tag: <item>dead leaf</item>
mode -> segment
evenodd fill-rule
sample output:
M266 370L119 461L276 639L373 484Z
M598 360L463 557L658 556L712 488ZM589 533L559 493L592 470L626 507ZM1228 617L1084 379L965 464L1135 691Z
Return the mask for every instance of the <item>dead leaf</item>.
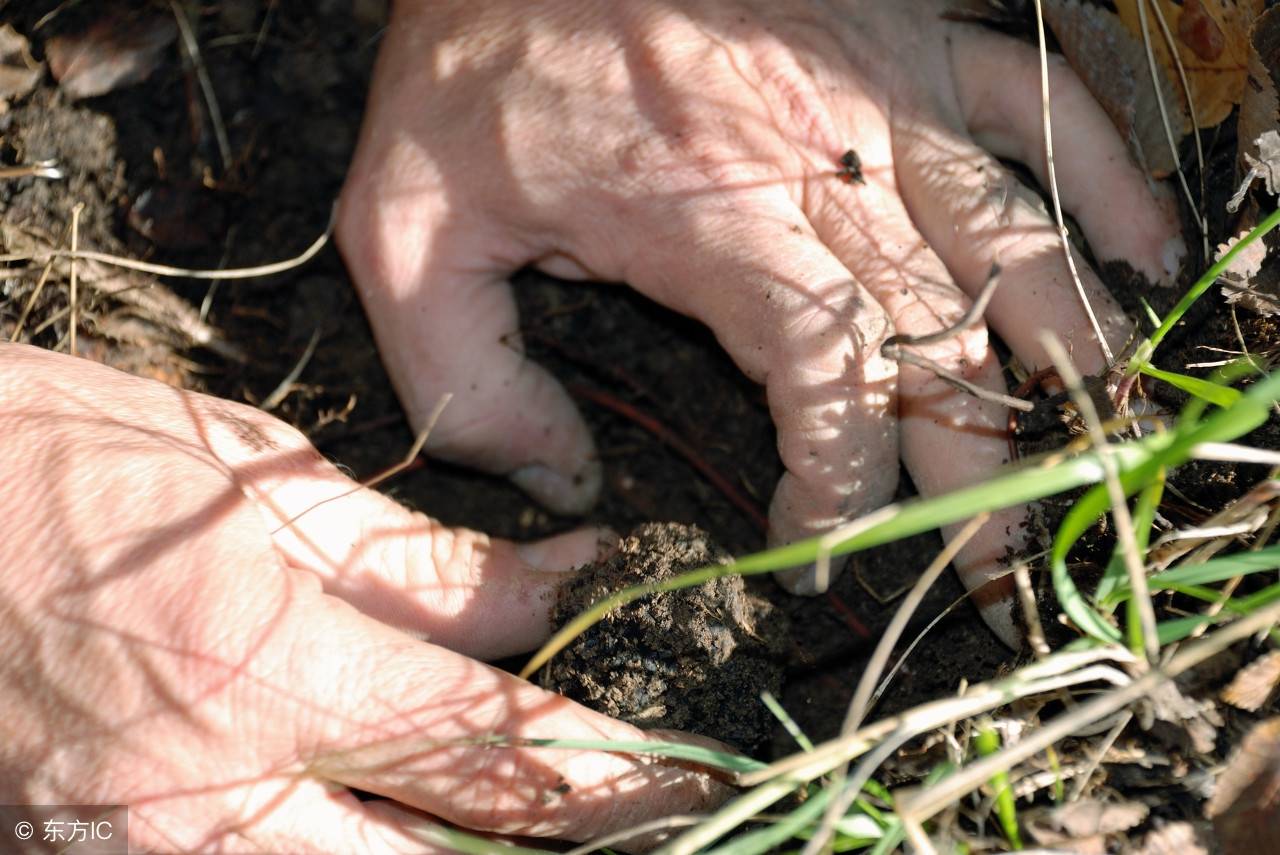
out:
M1202 701L1183 694L1174 682L1166 682L1146 696L1140 710L1144 718L1152 718L1172 726L1172 735L1178 744L1184 744L1200 754L1209 754L1215 749L1217 729L1223 723L1212 701Z
M1105 836L1130 830L1146 819L1149 811L1147 806L1138 802L1105 802L1094 799L1083 799L1057 807L1027 811L1023 816L1028 833L1042 846L1058 848L1069 847L1070 852L1106 852Z
M17 32L12 26L6 24L0 27L0 103L25 96L34 88L43 73L42 65L34 60L30 52L27 39Z
M118 88L145 80L156 66L164 49L175 40L177 33L176 23L168 16L135 16L122 20L116 17L103 18L85 32L75 35L53 37L46 43L46 51L52 73L65 93L75 99L99 96Z
M1253 27L1249 39L1248 80L1237 121L1237 136L1240 142L1240 167L1242 172L1249 172L1251 165L1246 158L1266 159L1259 147L1266 134L1280 130L1280 8L1273 8L1258 18ZM1274 165L1275 175L1280 176L1280 165ZM1280 159L1280 139L1276 148L1277 159ZM1276 192L1276 184L1272 184L1270 192ZM1232 200L1238 206L1240 202Z
M1264 0L1155 0L1169 28L1187 76L1198 126L1204 128L1220 124L1242 99L1248 74L1249 51L1248 38L1251 26L1264 7ZM1169 75L1171 80L1178 81L1177 71L1161 27L1148 5L1147 14L1151 44L1158 63ZM1116 0L1117 11L1124 25L1141 41L1142 30L1138 4L1149 0Z
M1103 7L1074 0L1046 0L1043 12L1069 63L1125 137L1136 159L1154 176L1163 177L1172 173L1177 165L1167 141L1155 89L1151 84L1149 67L1141 40L1126 29L1117 16ZM1180 139L1191 127L1179 89L1163 72L1160 77L1161 96L1169 112L1175 140Z
M1212 820L1223 852L1259 853L1280 851L1280 718L1272 718L1254 727L1244 739L1241 745L1218 779L1216 790L1206 807L1206 813Z
M1256 711L1265 703L1280 682L1280 651L1273 650L1260 657L1239 672L1222 693L1223 700L1235 707L1249 711Z
M1208 829L1198 827L1188 822L1173 822L1151 831L1144 837L1141 845L1134 855L1210 855Z

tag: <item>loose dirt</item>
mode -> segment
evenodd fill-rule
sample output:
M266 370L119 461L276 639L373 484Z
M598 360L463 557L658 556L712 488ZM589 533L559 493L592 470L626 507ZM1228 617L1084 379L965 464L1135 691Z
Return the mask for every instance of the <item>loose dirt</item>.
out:
M786 620L769 601L748 592L740 576L724 576L691 588L662 592L615 609L555 658L544 670L541 684L607 714L646 728L681 729L724 740L742 749L753 749L770 735L774 721L758 700L764 690L777 694L781 688ZM605 563L584 568L562 586L553 617L558 628L607 595L634 585L660 583L688 571L728 562L730 556L695 527L672 524L645 524L622 541L617 553Z

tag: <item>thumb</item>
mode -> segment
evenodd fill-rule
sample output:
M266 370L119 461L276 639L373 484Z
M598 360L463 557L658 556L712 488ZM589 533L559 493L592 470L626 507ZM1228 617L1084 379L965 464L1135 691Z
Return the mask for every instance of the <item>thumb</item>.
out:
M205 433L210 448L230 470L241 490L257 503L272 533L275 546L288 565L317 574L327 593L339 597L373 618L471 657L495 658L525 651L539 644L550 632L550 613L564 572L598 559L616 543L616 536L604 529L581 529L540 541L520 545L470 530L449 528L347 478L313 448L301 432L257 410L229 402L198 399L209 412Z
M433 430L426 447L432 455L507 477L541 503L557 513L580 514L590 508L598 496L603 475L589 431L575 405L557 380L525 355L519 332L516 306L506 276L532 258L512 235L497 233L491 225L450 211L438 195L419 192L380 193L377 175L358 181L353 178L344 191L338 226L338 241L357 286L392 381L415 429L420 429L445 393L454 396Z

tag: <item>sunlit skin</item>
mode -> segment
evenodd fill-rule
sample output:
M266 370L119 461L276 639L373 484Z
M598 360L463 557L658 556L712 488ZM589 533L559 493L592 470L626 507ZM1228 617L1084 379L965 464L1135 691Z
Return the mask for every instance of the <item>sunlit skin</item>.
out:
M940 2L711 0L635 2L405 2L397 3L381 54L360 144L343 195L338 235L402 402L419 425L446 391L455 396L428 444L432 454L506 475L550 508L571 514L589 509L600 491L601 467L588 429L560 383L521 353L508 275L526 263L563 277L622 282L708 325L745 374L766 386L785 471L770 505L770 542L778 544L823 531L885 503L895 492L900 456L923 495L934 495L983 478L1007 460L1006 409L962 394L927 371L886 360L879 351L888 335L931 333L958 320L996 261L1005 271L986 320L1031 370L1049 364L1037 334L1052 327L1086 374L1104 369L1105 360L1071 281L1056 231L1040 201L995 159L1018 159L1045 180L1038 53L1030 46L940 17ZM1058 178L1064 201L1101 259L1123 258L1153 279L1167 278L1183 255L1170 193L1149 184L1098 105L1064 63L1050 61ZM993 560L1022 545L1022 509L997 515L961 553L957 565L971 589L1004 570ZM992 390L1006 387L983 325L920 352L958 374ZM1125 344L1131 325L1082 259L1082 282L1113 351ZM1007 642L1018 641L1008 602L983 598L985 616ZM782 578L797 593L821 588L812 570L797 569ZM855 150L865 184L841 180L842 155Z
M924 494L979 480L1006 458L1005 412L879 354L888 335L932 333L957 319L997 261L1005 272L986 319L1027 367L1046 364L1036 333L1051 326L1088 374L1104 361L1067 274L1056 235L1036 197L1012 179L994 156L1023 160L1043 180L1036 53L1025 45L938 18L939 3L731 0L399 1L385 35L359 149L343 194L338 235L400 396L419 426L445 392L455 395L431 438L431 453L504 474L556 511L583 512L599 494L602 472L588 431L561 385L512 346L518 321L506 277L529 262L560 276L620 281L707 324L747 375L766 386L787 471L771 502L771 540L784 543L879 506L894 493L900 456ZM547 594L565 572L607 549L609 533L589 528L526 546L446 528L346 479L293 429L263 413L20 345L0 347L0 803L130 803L133 851L417 852L436 818L488 833L585 839L656 817L711 809L730 792L700 773L622 755L461 745L487 735L654 739L478 662L530 648L548 635ZM1058 176L1065 201L1101 259L1123 258L1151 277L1164 277L1180 256L1170 198L1130 164L1120 139L1069 71L1052 62ZM923 353L989 389L1005 386L981 325ZM1018 510L993 520L958 561L965 583L976 586L1018 534ZM1129 323L1087 268L1084 283L1113 348L1128 337ZM1004 638L1017 641L1008 606L998 600L983 612ZM842 155L856 150L864 183L841 181ZM782 580L795 590L816 588L803 569ZM352 787L387 799L359 802Z
M617 755L448 744L492 735L630 740L656 738L470 659L523 651L548 635L548 607L561 570L594 559L608 533L582 531L523 548L473 532L450 530L348 480L293 428L252 408L180 391L87 362L19 345L0 344L0 573L0 804L129 804L132 851L421 852L417 833L434 817L491 832L582 839L671 813L710 808L728 792L701 774ZM385 796L395 802L359 803L348 786Z

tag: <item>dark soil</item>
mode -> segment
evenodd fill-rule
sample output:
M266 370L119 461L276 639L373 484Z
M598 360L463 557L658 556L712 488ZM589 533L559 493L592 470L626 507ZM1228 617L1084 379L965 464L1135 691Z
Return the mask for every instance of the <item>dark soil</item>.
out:
M646 728L680 729L724 740L742 749L753 749L770 735L774 721L758 700L762 692L779 693L782 681L786 621L769 601L748 592L740 576L724 576L691 588L659 593L616 609L580 637L543 669L541 684L607 714ZM666 581L686 571L729 562L730 556L696 527L673 524L645 524L623 539L617 553L603 564L585 567L563 585L553 614L558 628L598 601L626 587Z
M194 72L172 44L144 83L73 103L48 78L0 112L0 160L9 165L55 157L69 178L59 183L31 178L0 181L0 254L65 245L72 209L81 202L80 246L191 267L248 267L296 254L323 231L352 152L385 8L380 2L220 0L193 21L226 127L232 158L223 164ZM765 505L781 470L762 391L742 377L706 330L645 300L624 287L569 284L526 270L514 280L528 352L568 384L587 417L607 468L604 495L587 519L552 516L504 481L428 460L389 483L388 493L446 522L517 539L542 537L591 521L623 531L656 519L697 526L732 555L763 547L760 525L643 423L659 421L757 508ZM339 256L330 246L303 268L264 279L208 284L119 273L95 279L85 271L77 346L79 354L168 382L253 404L261 403L297 364L313 334L320 337L313 357L274 413L304 431L325 454L364 478L401 459L412 440ZM942 545L931 533L856 556L828 594L811 600L787 596L768 579L714 583L715 602L651 599L626 610L641 621L633 636L614 631L620 614L579 642L567 656L598 668L629 668L630 677L565 674L562 659L552 677L573 696L604 698L606 710L651 725L686 727L747 747L770 727L757 698L760 686L776 686L778 662L787 674L782 703L814 741L834 735L877 635L893 614L898 599ZM961 681L979 682L1016 663L983 625L955 579L948 575L930 592L906 636L928 632L900 669L872 718L953 692ZM1273 323L1230 308L1212 292L1166 342L1160 359L1171 369L1223 357L1218 349L1274 353L1280 339ZM30 38L36 59L56 35L77 34L110 16L166 16L168 3L0 2L0 20ZM1196 463L1175 474L1164 515L1178 526L1203 519L1267 474L1256 467ZM53 349L68 349L66 270L58 267L25 322L21 339ZM10 337L42 271L18 264L0 274L0 337ZM1111 266L1104 272L1114 292L1136 315L1142 298L1163 313L1186 288L1156 289ZM666 558L640 559L654 578L722 555L696 537ZM570 590L579 605L634 578L617 560ZM1106 563L1112 542L1101 528L1087 537L1072 559L1084 572ZM1208 186L1234 188L1228 139L1206 137L1215 167ZM778 658L767 629L762 596L790 623ZM1065 442L1067 429L1049 419L1050 430L1027 442L1023 454ZM693 655L714 661L731 642L742 661L729 667L688 669ZM1262 447L1280 448L1275 419L1251 438ZM795 750L776 727L765 756ZM689 648L674 645L668 630L695 629ZM673 690L698 699L681 711L667 703ZM1152 387L1149 392L1176 410L1179 395ZM1065 499L1048 503L1049 522L1065 508Z

